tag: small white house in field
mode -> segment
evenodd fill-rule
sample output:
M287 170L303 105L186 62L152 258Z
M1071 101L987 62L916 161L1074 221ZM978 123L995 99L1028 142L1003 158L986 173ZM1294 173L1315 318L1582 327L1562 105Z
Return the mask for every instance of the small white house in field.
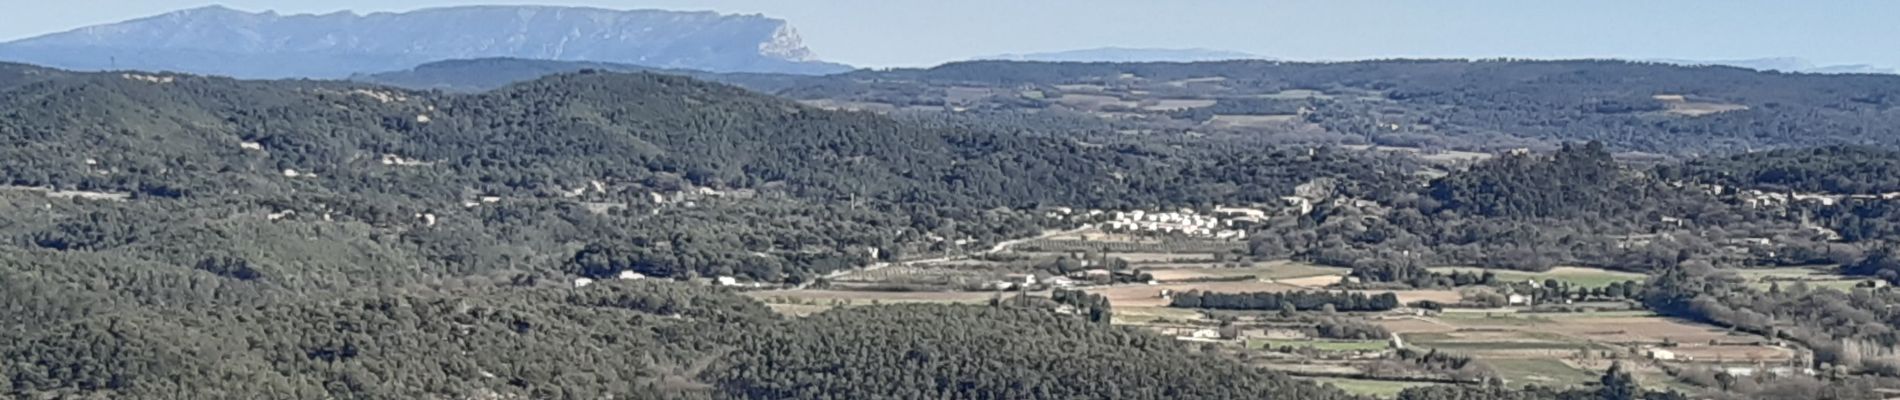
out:
M578 278L573 281L574 288L580 288L588 286L596 282L592 279L588 278Z
M1528 306L1533 304L1534 300L1533 296L1521 294L1512 294L1507 297L1508 304L1515 306Z
M1647 353L1648 357L1653 360L1666 361L1671 361L1676 360L1677 356L1671 351L1660 349L1650 349Z
M1221 338L1220 331L1213 329L1201 329L1191 332L1190 337L1196 339L1217 339Z
M716 284L720 286L736 286L738 283L736 278L727 276L721 276L716 278Z
M623 280L639 280L644 279L647 277L640 273L630 270L625 271L621 271L618 275L618 279Z

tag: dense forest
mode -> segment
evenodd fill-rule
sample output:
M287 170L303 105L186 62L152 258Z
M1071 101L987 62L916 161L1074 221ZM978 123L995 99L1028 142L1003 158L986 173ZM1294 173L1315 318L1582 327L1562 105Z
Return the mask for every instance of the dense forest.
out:
M1765 72L1739 68L1599 60L1538 61L1520 60L1376 60L1329 63L1238 61L1186 63L1059 63L992 61L959 62L925 69L862 70L838 75L812 77L674 72L733 84L794 99L876 103L914 107L1034 113L1050 110L1051 100L1032 97L1003 96L970 105L950 93L973 87L1013 92L1026 88L1048 91L1074 84L1135 88L1162 96L1219 99L1213 106L1166 111L1181 120L1199 123L1214 115L1304 115L1303 120L1323 127L1327 134L1268 130L1306 144L1346 141L1400 146L1492 150L1519 148L1553 149L1564 143L1598 141L1618 152L1645 152L1689 157L1779 148L1854 145L1900 146L1894 107L1900 103L1900 77L1877 75L1830 75ZM364 81L463 91L487 90L545 75L589 69L635 71L639 69L556 61L469 60L445 62L408 71L359 77ZM1260 99L1289 89L1326 93L1318 99ZM1166 130L1199 134L1202 129L1174 126ZM1219 85L1182 84L1217 77ZM1170 127L1166 124L1135 124L1142 130Z
M1855 195L1878 195L1900 192L1900 151L1866 146L1829 146L1825 147L1780 150L1743 154L1729 157L1694 160L1683 165L1664 168L1661 172L1664 176L1735 187L1777 192L1796 192Z
M1290 396L1305 399L1348 399L1338 391L1247 368L1219 356L1192 351L1168 338L1096 324L1045 309L966 306L901 306L856 308L784 321L752 300L706 287L664 282L613 282L572 289L518 282L494 287L463 288L436 294L387 295L196 311L174 310L158 315L126 309L50 324L9 325L29 330L10 334L4 347L7 393L17 396L101 395L118 398L430 398L537 398L590 399L607 397L773 399L889 398L1221 398Z
M1900 97L1900 77L1873 75L1811 75L1764 72L1728 67L1697 67L1618 61L1438 60L1383 60L1333 63L1242 61L1191 63L1053 63L981 61L948 64L932 68L855 72L817 79L807 87L793 87L778 92L794 98L855 98L859 92L875 97L878 85L887 87L906 81L923 87L966 85L1012 86L1078 83L1172 82L1211 77L1223 78L1229 89L1270 94L1290 89L1375 93L1384 101L1332 101L1307 118L1333 131L1383 142L1463 148L1493 148L1497 145L1553 147L1564 142L1600 141L1616 150L1689 155L1739 152L1759 148L1867 144L1897 146L1893 108ZM1686 118L1664 112L1672 96L1682 96L1682 104L1719 106L1732 111Z
M1136 144L1094 146L1062 138L970 126L924 123L869 114L818 110L728 87L671 76L590 72L557 76L482 94L446 95L326 82L250 82L201 77L89 74L22 85L0 96L9 111L0 121L8 162L0 170L12 187L129 196L130 202L80 202L32 211L43 214L3 228L32 248L113 253L182 266L201 265L201 256L239 259L266 280L282 261L203 235L223 231L293 232L314 229L347 245L387 255L372 262L295 270L327 274L327 268L379 268L406 271L410 277L346 274L362 280L413 279L419 262L462 273L527 268L606 276L626 269L666 277L737 276L765 282L792 281L872 261L946 252L1033 232L1047 223L1019 210L1051 205L1120 208L1269 201L1312 179L1363 176L1364 185L1397 185L1407 163L1388 157L1351 152L1286 149L1230 153ZM320 228L335 223L354 227L354 232Z

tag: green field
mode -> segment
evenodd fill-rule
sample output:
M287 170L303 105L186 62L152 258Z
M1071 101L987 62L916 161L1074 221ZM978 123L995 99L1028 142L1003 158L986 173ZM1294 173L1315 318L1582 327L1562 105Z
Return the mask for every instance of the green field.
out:
M1528 326L1553 323L1562 320L1601 318L1626 318L1655 316L1654 311L1640 310L1598 311L1592 312L1513 312L1448 310L1438 316L1439 320L1450 324L1462 326Z
M1557 360L1540 360L1500 359L1498 360L1485 360L1498 374L1512 384L1536 384L1556 386L1579 386L1598 381L1600 374L1575 368Z
M1449 324L1461 326L1527 326L1545 324L1554 322L1551 317L1559 314L1545 313L1480 312L1469 312L1453 310L1449 310L1437 316L1439 320Z
M1846 292L1870 278L1852 277L1835 274L1829 271L1833 270L1834 266L1812 266L1806 267L1756 268L1735 270L1736 274L1747 280L1752 288L1765 291L1777 282L1785 290L1798 281L1812 288L1827 288Z
M1433 385L1429 383L1355 379L1333 378L1312 378L1311 381L1332 385L1349 393L1386 398L1393 398L1406 388Z
M1591 288L1605 287L1613 283L1619 283L1627 281L1642 281L1646 279L1645 275L1636 273L1577 267L1560 267L1544 272L1532 272L1492 269L1488 270L1504 281L1533 281L1542 282L1553 279L1562 282L1566 282L1578 287ZM1439 267L1430 269L1434 272L1445 273L1461 272L1482 273L1487 269L1468 267Z
M1294 348L1309 347L1324 351L1373 351L1385 349L1389 346L1387 342L1382 340L1251 340L1247 343L1249 348L1269 348L1276 349L1289 346Z
M1585 341L1580 341L1557 334L1537 332L1514 332L1507 340L1482 340L1457 337L1449 333L1418 333L1402 335L1408 346L1443 350L1462 351L1510 350L1574 350L1589 349L1593 350L1604 349L1602 345Z

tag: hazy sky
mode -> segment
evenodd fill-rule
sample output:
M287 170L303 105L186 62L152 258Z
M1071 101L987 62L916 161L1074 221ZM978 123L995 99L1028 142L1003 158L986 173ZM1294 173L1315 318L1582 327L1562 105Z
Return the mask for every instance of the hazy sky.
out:
M582 5L623 9L649 8L759 14L790 20L821 58L863 66L918 66L988 55L1111 46L1224 49L1295 60L1330 60L1397 57L1670 58L1710 60L1793 56L1822 64L1873 64L1900 67L1900 1L1616 0L1566 1L1522 0L1314 0L1310 1L1214 0L515 0L503 4ZM252 11L273 10L285 13L397 11L438 6L499 3L495 1L429 0L61 0L0 0L0 41L214 4Z

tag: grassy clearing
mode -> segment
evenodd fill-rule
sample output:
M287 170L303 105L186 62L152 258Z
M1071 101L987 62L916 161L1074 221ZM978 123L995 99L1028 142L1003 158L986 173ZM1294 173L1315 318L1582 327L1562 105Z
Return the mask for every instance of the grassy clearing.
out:
M1559 267L1543 272L1533 272L1502 270L1493 269L1489 271L1497 275L1500 280L1509 281L1523 281L1530 280L1540 282L1553 279L1562 282L1566 282L1578 287L1591 288L1605 287L1613 283L1619 283L1627 281L1643 281L1647 278L1643 274L1582 267ZM1450 274L1456 272L1482 273L1487 269L1468 267L1440 267L1430 269L1434 272Z
M1265 339L1263 340L1250 340L1247 345L1248 348L1263 348L1278 349L1284 347L1291 347L1296 348L1311 347L1323 351L1374 351L1386 349L1388 346L1387 342L1380 340L1287 340Z
M1399 393L1408 388L1433 385L1429 383L1374 380L1348 379L1339 378L1314 378L1309 380L1319 383L1332 385L1337 388L1350 393L1383 398L1395 398Z
M1113 322L1117 324L1134 325L1152 324L1161 321L1197 321L1203 319L1201 313L1197 310L1167 307L1118 307L1114 309Z
M1599 374L1579 369L1557 360L1540 359L1514 360L1484 360L1508 382L1515 384L1537 384L1559 386L1581 386L1596 381L1600 378Z

